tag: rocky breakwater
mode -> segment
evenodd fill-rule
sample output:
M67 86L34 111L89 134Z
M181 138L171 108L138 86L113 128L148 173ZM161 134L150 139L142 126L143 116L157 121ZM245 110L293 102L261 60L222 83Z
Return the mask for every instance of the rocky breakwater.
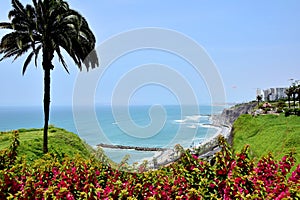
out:
M167 148L163 148L153 147L155 148L149 147L145 147L129 146L119 145L105 144L101 143L96 146L98 146L103 148L120 149L124 149L128 150L130 149L138 151L164 151L168 150Z

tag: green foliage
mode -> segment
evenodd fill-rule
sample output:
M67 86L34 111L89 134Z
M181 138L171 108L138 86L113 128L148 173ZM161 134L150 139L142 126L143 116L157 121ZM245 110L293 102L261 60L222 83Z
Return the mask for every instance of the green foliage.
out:
M292 172L290 177L287 176L295 162L294 155L291 153L285 156L279 161L273 159L271 154L264 157L255 164L249 156L249 146L245 146L240 153L234 154L229 147L224 138L219 138L219 145L223 148L215 157L214 162L209 162L198 158L188 152L184 152L178 162L155 171L149 171L141 173L133 173L117 170L94 159L85 159L79 156L72 158L66 157L61 160L55 156L48 154L30 164L24 160L16 162L11 166L0 170L0 199L65 199L69 200L80 199L229 199L300 199L300 165Z
M252 158L259 158L271 152L272 152L277 160L282 157L287 153L291 151L295 151L299 154L296 154L296 159L300 162L300 118L295 116L285 117L282 115L265 115L254 117L250 115L242 115L235 121L234 125L234 129L233 146L234 150L238 150L242 148L245 144L249 144L251 148L250 154Z
M276 103L277 111L277 112L282 113L280 112L284 112L283 111L286 106L286 104L284 100L280 100Z
M285 116L287 117L291 115L293 115L300 116L300 108L293 108L295 109L291 108L287 108L286 110L285 108Z
M9 147L9 148L2 149L0 152L0 170L4 170L3 169L12 167L13 163L14 164L17 157L17 148L18 148L20 143L19 140L19 135L18 131L14 131L12 134L12 141L10 146Z
M58 157L64 158L67 155L73 158L77 154L84 158L89 158L94 151L86 144L76 135L63 129L50 126L49 129L49 153L54 154ZM20 145L18 148L18 154L20 157L25 156L28 161L33 161L43 156L43 148L42 150L43 142L43 129L29 129L27 132L25 129L21 129L18 131L19 135ZM0 135L0 149L8 148L10 142L9 138L11 138L14 133L6 132L2 132Z
M11 31L3 36L0 42L0 52L3 56L0 61L7 58L13 57L16 59L29 51L29 52L23 66L23 74L24 74L29 64L33 59L37 67L37 59L40 52L47 52L48 55L43 55L43 69L53 69L54 66L51 63L55 53L66 71L69 72L67 65L61 51L62 48L68 53L77 66L82 70L82 63L89 69L90 67L95 68L98 64L97 56L94 51L96 39L85 18L79 13L69 7L68 2L62 0L48 1L33 1L33 5L30 4L24 5L17 0L13 0L12 3L12 9L9 13L9 22L0 22L0 29L7 29ZM50 65L44 63L50 61ZM94 57L88 56L90 54Z

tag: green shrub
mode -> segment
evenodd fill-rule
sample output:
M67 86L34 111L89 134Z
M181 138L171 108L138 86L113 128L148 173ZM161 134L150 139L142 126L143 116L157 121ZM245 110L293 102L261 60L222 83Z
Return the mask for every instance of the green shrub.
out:
M56 156L48 154L30 164L30 166L24 159L9 168L6 167L0 171L0 199L95 199L276 199L296 199L300 198L300 165L297 166L296 170L290 173L291 168L295 163L294 155L291 153L285 156L280 160L275 160L271 154L263 157L256 163L249 157L250 147L246 145L240 153L234 154L226 142L224 138L219 138L219 144L223 149L216 154L213 163L205 160L198 159L198 157L187 152L184 152L179 161L168 166L155 171L149 171L141 173L131 173L114 169L94 159L87 159L77 156L72 159L66 157L60 161Z
M294 108L296 109L290 108L291 109L286 108L285 111L285 116L287 117L291 115L293 115L300 116L300 108Z

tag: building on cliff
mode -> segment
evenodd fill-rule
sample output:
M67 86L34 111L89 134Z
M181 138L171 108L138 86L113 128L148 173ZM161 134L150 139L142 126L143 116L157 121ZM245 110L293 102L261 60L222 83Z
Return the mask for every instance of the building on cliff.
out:
M263 98L264 101L274 101L285 98L288 96L285 93L285 92L287 88L283 87L278 87L280 88L271 88L263 90L257 90L257 94L261 94Z

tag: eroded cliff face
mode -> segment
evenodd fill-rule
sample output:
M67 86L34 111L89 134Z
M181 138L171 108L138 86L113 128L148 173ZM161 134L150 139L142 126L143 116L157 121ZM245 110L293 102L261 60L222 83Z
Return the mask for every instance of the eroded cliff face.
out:
M256 102L252 102L250 103L246 103L234 106L230 108L224 109L222 113L220 115L216 115L212 117L212 123L218 126L224 126L228 127L230 132L227 139L230 145L231 143L232 145L233 135L233 128L234 130L233 124L238 117L243 114L249 114L253 111L254 107L258 104Z
M229 144L232 145L233 137L233 124L234 122L240 115L245 114L250 114L253 110L257 103L253 102L249 103L246 103L234 106L230 108L224 109L222 113L217 115L213 115L211 118L212 125L218 127L222 130L217 134L221 135L226 138ZM200 145L197 150L197 154L199 154L201 158L204 158L209 159L214 156L215 153L221 149L218 145L218 136L216 136L212 138L207 142Z
M221 125L229 126L231 127L236 119L241 115L244 114L250 114L251 112L257 104L258 103L252 102L250 103L248 103L237 105L233 107L222 110L224 111L219 115L213 116L213 118L212 119L214 124Z

